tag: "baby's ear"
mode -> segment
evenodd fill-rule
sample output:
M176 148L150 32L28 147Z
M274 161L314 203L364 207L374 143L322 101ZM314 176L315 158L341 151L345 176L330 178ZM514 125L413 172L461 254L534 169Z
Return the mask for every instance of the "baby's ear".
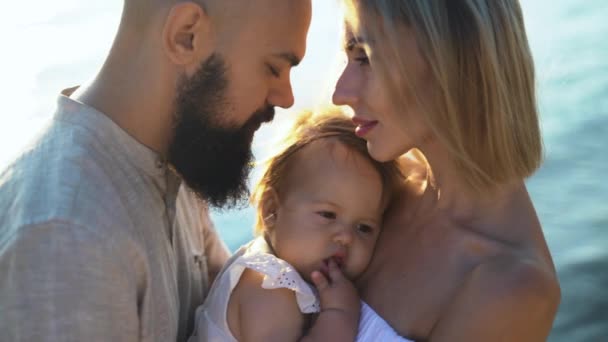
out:
M260 204L260 210L262 214L264 224L266 228L270 228L274 226L277 218L279 206L279 197L277 192L273 187L268 187L264 192L261 199Z

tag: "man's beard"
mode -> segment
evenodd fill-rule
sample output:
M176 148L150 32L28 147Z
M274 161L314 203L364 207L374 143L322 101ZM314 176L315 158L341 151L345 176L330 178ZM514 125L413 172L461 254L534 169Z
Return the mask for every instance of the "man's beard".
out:
M216 53L203 62L198 71L190 78L181 80L177 91L174 134L168 153L168 161L191 189L202 199L217 208L230 208L246 203L249 193L247 181L252 168L253 156L251 145L254 133L263 122L271 121L274 115L274 107L267 105L256 112L240 127L221 123L224 116L230 112L230 104L226 98L228 83L226 72L227 68L222 58Z

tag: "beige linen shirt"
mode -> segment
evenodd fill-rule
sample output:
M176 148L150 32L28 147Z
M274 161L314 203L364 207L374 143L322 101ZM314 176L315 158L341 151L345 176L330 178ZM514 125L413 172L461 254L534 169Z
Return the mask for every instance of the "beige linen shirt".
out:
M49 125L35 142L13 163L0 173L0 341L184 341L192 331L194 323L194 311L204 300L211 280L230 255L209 220L207 208L186 188L156 153L139 143L103 114L66 96L58 98L58 109Z

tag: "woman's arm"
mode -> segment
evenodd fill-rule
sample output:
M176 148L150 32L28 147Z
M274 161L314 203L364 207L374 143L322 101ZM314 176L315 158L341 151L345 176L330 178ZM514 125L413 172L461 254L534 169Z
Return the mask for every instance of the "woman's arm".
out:
M431 333L430 340L434 342L447 341L510 341L527 342L546 341L550 331L560 300L560 289L554 274L535 264L517 259L511 258L507 260L494 260L477 266L466 281Z

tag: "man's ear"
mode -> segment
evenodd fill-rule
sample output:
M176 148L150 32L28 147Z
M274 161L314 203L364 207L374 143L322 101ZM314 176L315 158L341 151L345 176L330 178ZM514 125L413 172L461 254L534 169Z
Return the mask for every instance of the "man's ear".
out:
M279 197L277 191L270 187L265 190L259 205L263 220L265 228L272 228L276 222L278 217L279 205Z
M204 60L210 55L213 50L212 24L208 15L204 8L193 2L180 2L172 7L166 19L162 34L162 41L163 47L168 57L174 64L185 66L193 65L197 68L202 60Z

